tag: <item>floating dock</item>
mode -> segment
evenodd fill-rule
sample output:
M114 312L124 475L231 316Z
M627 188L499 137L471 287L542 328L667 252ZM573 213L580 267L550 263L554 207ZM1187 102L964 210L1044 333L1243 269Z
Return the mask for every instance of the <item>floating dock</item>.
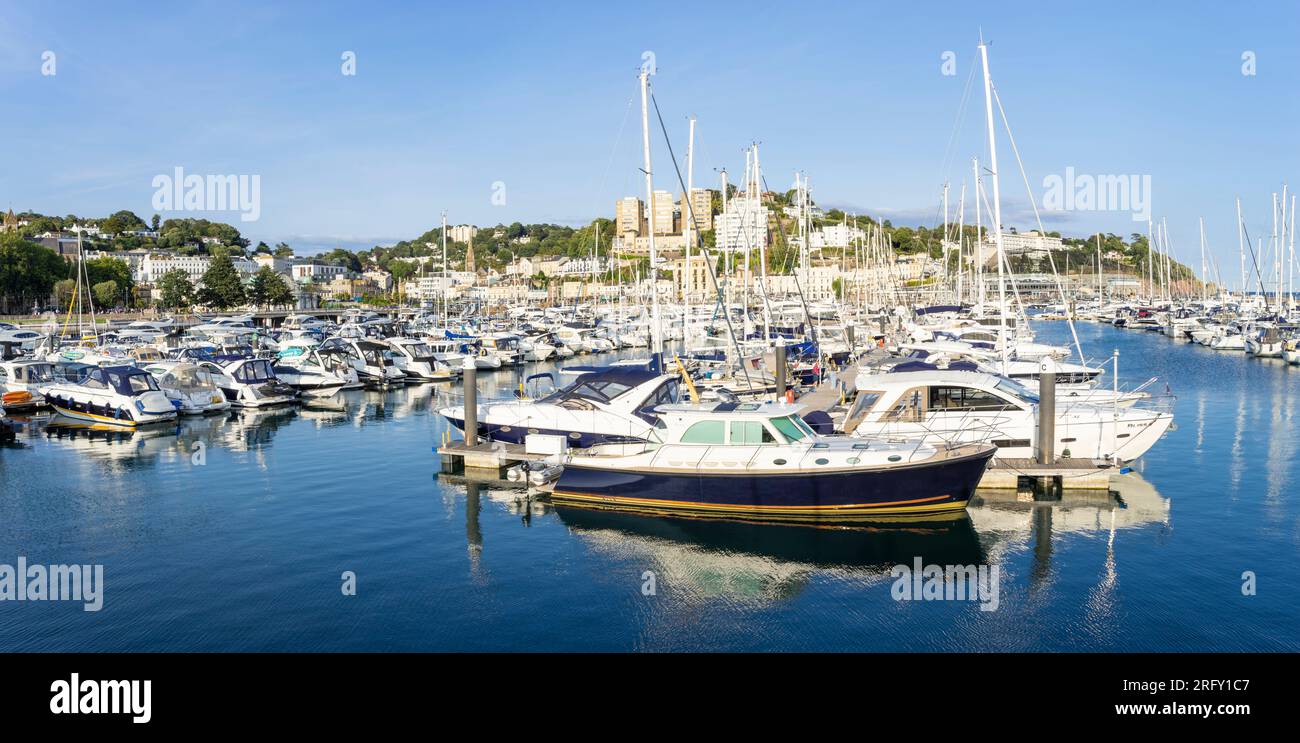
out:
M493 472L498 480L506 470L523 463L545 459L547 455L527 453L524 445L490 441L468 446L464 440L450 440L434 450L442 458L442 472L446 474L456 473L462 470L473 471L483 477L490 477Z
M1064 490L1109 490L1111 477L1122 472L1124 468L1104 459L1062 458L1051 464L1039 464L1036 460L1027 458L994 459L987 469L978 487L982 489L994 489L1017 490L1038 489L1058 493Z

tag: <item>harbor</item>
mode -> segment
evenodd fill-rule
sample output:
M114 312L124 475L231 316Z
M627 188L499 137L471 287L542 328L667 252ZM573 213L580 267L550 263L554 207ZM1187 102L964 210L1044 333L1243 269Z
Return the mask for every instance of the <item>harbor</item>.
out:
M1048 68L1016 43L993 49L981 30L960 53L942 52L941 87L908 104L925 122L897 122L855 163L817 141L842 120L810 108L793 138L761 116L716 107L713 90L653 53L599 85L540 75L519 85L541 100L580 90L561 116L529 121L527 151L510 152L486 132L531 117L485 109L449 152L426 150L422 137L461 113L426 108L411 79L372 85L365 75L319 113L284 107L322 132L347 120L355 150L267 169L267 225L262 220L262 172L203 175L179 163L154 177L146 213L139 194L88 189L0 215L0 542L0 591L0 649L36 653L427 652L687 652L1076 653L1300 652L1300 579L1290 567L1300 542L1300 445L1294 431L1300 331L1295 285L1296 196L1289 185L1193 205L1151 200L1151 175L1042 173L1060 140L1042 91L1025 80ZM320 147L332 137L297 128L249 145L270 150ZM873 163L914 127L928 159ZM934 125L940 100L954 110L946 151ZM356 52L342 51L341 78L356 76ZM496 167L482 201L463 196ZM870 180L874 207L849 206ZM943 153L940 177L914 173ZM303 91L328 83L283 72Z
M1294 578L1280 558L1291 550L1297 453L1288 443L1295 368L1276 362L1250 362L1158 335L1080 322L1080 340L1100 348L1118 348L1137 377L1160 376L1175 390L1178 426L1106 491L1069 492L1051 500L1013 491L981 491L957 518L828 531L813 527L655 518L552 506L516 483L494 484L443 474L434 447L456 429L433 410L436 395L452 383L343 391L336 405L231 410L219 416L187 417L162 430L104 431L35 415L21 427L0 471L8 497L0 508L0 537L30 554L107 564L109 587L100 617L46 607L0 607L0 642L19 650L491 649L646 650L844 649L877 650L1156 650L1189 643L1220 651L1295 650ZM889 567L919 555L938 563L996 562L1003 570L1001 609L991 614L953 603L900 604L889 598ZM547 363L481 375L483 395L506 394L527 375L556 366ZM1277 585L1253 603L1229 600L1242 570L1255 570ZM1069 337L1064 322L1034 321L1040 339L1050 343ZM341 571L355 571L361 591L351 603L336 589ZM646 570L658 577L655 596L641 594ZM609 361L638 355L632 350L609 355ZM1224 620L1240 629L1221 633Z

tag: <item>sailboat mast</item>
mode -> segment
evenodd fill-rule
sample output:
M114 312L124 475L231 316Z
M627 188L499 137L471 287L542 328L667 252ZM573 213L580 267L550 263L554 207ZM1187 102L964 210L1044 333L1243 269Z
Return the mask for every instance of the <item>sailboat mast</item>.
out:
M764 337L767 342L771 337L771 322L770 305L768 299L768 287L766 269L766 239L758 244L759 251L760 275L764 312ZM754 155L754 164L752 197L753 215L755 227L755 239L761 231L757 229L761 215L761 172L759 164L759 152L758 145L756 141L753 145Z
M977 158L972 158L972 165L975 181L975 210L976 224L975 247L975 275L977 294L977 302L980 306L982 313L985 300L985 290L983 276L984 259L983 254L981 195L982 189Z
M1246 288L1246 270L1244 256L1244 230L1242 218L1240 198L1236 198L1236 207L1238 227L1239 247L1239 256L1241 275L1241 288L1242 300L1244 303Z
M449 317L449 302L448 263L447 240L447 225L446 212L442 211L442 272L443 276L442 282L443 327L445 331Z
M986 120L990 159L990 166L993 196L992 207L993 211L991 227L994 233L997 253L999 284L999 311L1001 342L1002 373L1007 371L1008 341L1006 330L1006 316L1005 277L1003 268L1004 252L1000 206L1000 191L995 130L992 103L992 90L987 51L987 47L981 38L979 49L981 57L985 98Z
M663 349L661 319L657 286L657 250L655 241L653 180L652 176L649 120L648 115L648 70L642 69L640 76L640 89L642 108L643 140L643 154L645 181L648 206L651 211L649 222L648 241L650 266L648 271L650 280L652 319L652 335L651 344L652 354L661 354Z
M1097 278L1098 300L1100 302L1104 301L1103 285L1102 270L1103 272L1102 256L1101 233L1100 230L1097 234L1097 265L1098 271Z
M685 231L685 261L683 273L682 298L683 307L682 330L682 349L686 350L689 339L688 333L690 310L690 280L693 274L691 265L692 245L694 238L694 210L691 202L693 187L693 165L696 118L692 115L689 119L689 132L687 152L687 185L682 207L682 216L687 223Z
M957 263L956 294L957 304L961 305L963 301L963 286L964 264L963 256L964 234L965 200L966 184L963 182L959 198L957 240Z

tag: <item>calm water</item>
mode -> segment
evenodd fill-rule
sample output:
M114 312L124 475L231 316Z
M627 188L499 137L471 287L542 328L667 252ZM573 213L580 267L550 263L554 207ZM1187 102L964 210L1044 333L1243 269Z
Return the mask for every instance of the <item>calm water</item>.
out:
M103 563L106 585L103 610L90 614L74 603L0 601L0 651L512 650L1300 650L1300 577L1295 569L1300 528L1295 489L1298 437L1293 423L1300 368L1223 354L1148 333L1080 325L1085 351L1099 358L1120 349L1122 378L1131 386L1156 374L1176 393L1176 427L1119 487L1124 503L1093 496L1038 506L1007 497L985 500L960 521L851 531L697 523L554 511L521 501L519 492L442 482L431 449L447 427L431 408L435 387L348 393L340 409L289 409L194 420L132 436L88 439L37 420L20 434L18 446L0 450L0 563ZM998 564L1002 583L999 609L983 613L974 602L895 602L888 567L921 556L930 564ZM1062 342L1069 334L1064 323L1038 323L1040 340ZM1258 595L1242 596L1241 574L1257 574ZM357 596L340 591L343 570L357 575ZM490 375L487 383L512 386L518 372ZM654 573L655 595L642 595L645 572ZM199 442L207 461L193 461Z

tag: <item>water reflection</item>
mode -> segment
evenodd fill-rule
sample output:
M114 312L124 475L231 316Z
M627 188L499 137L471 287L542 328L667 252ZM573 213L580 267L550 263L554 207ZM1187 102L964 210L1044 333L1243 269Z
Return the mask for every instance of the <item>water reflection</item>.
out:
M555 506L557 518L591 549L613 557L650 561L660 577L700 595L763 602L785 600L799 593L814 575L825 574L871 583L888 577L891 567L921 559L924 564L969 565L1001 563L1012 551L1031 551L1030 595L1050 585L1057 569L1053 562L1055 543L1068 534L1108 533L1104 574L1089 597L1093 613L1102 614L1112 605L1117 576L1114 546L1117 531L1155 525L1168 528L1171 503L1135 472L1114 478L1112 491L1067 492L1058 500L1047 502L1020 499L1014 492L981 491L966 513L916 521L884 522L870 526L834 528L675 518Z
M183 452L187 455L197 450L197 445L258 454L272 444L278 432L300 418L320 429L342 426L360 427L412 416L429 415L435 385L409 385L387 391L352 390L327 397L304 398L298 405L284 405L265 408L235 408L217 415L185 416L169 422L131 428L85 422L52 413L13 418L23 426L15 446L22 448L24 437L39 436L53 443L72 447L91 461L124 463L130 459L133 467L147 467L165 458L163 454Z
M1031 558L1029 573L1029 596L1038 596L1050 588L1059 569L1054 561L1057 542L1067 535L1106 533L1107 537L1104 567L1099 581L1089 592L1087 604L1091 627L1101 626L1113 609L1118 578L1115 544L1118 531L1155 526L1164 531L1170 528L1171 502L1135 471L1111 478L1110 491L1065 491L1058 500L1041 501L1009 491L978 491L967 510L980 534L989 539L994 560L1001 562L1013 551L1029 551Z

